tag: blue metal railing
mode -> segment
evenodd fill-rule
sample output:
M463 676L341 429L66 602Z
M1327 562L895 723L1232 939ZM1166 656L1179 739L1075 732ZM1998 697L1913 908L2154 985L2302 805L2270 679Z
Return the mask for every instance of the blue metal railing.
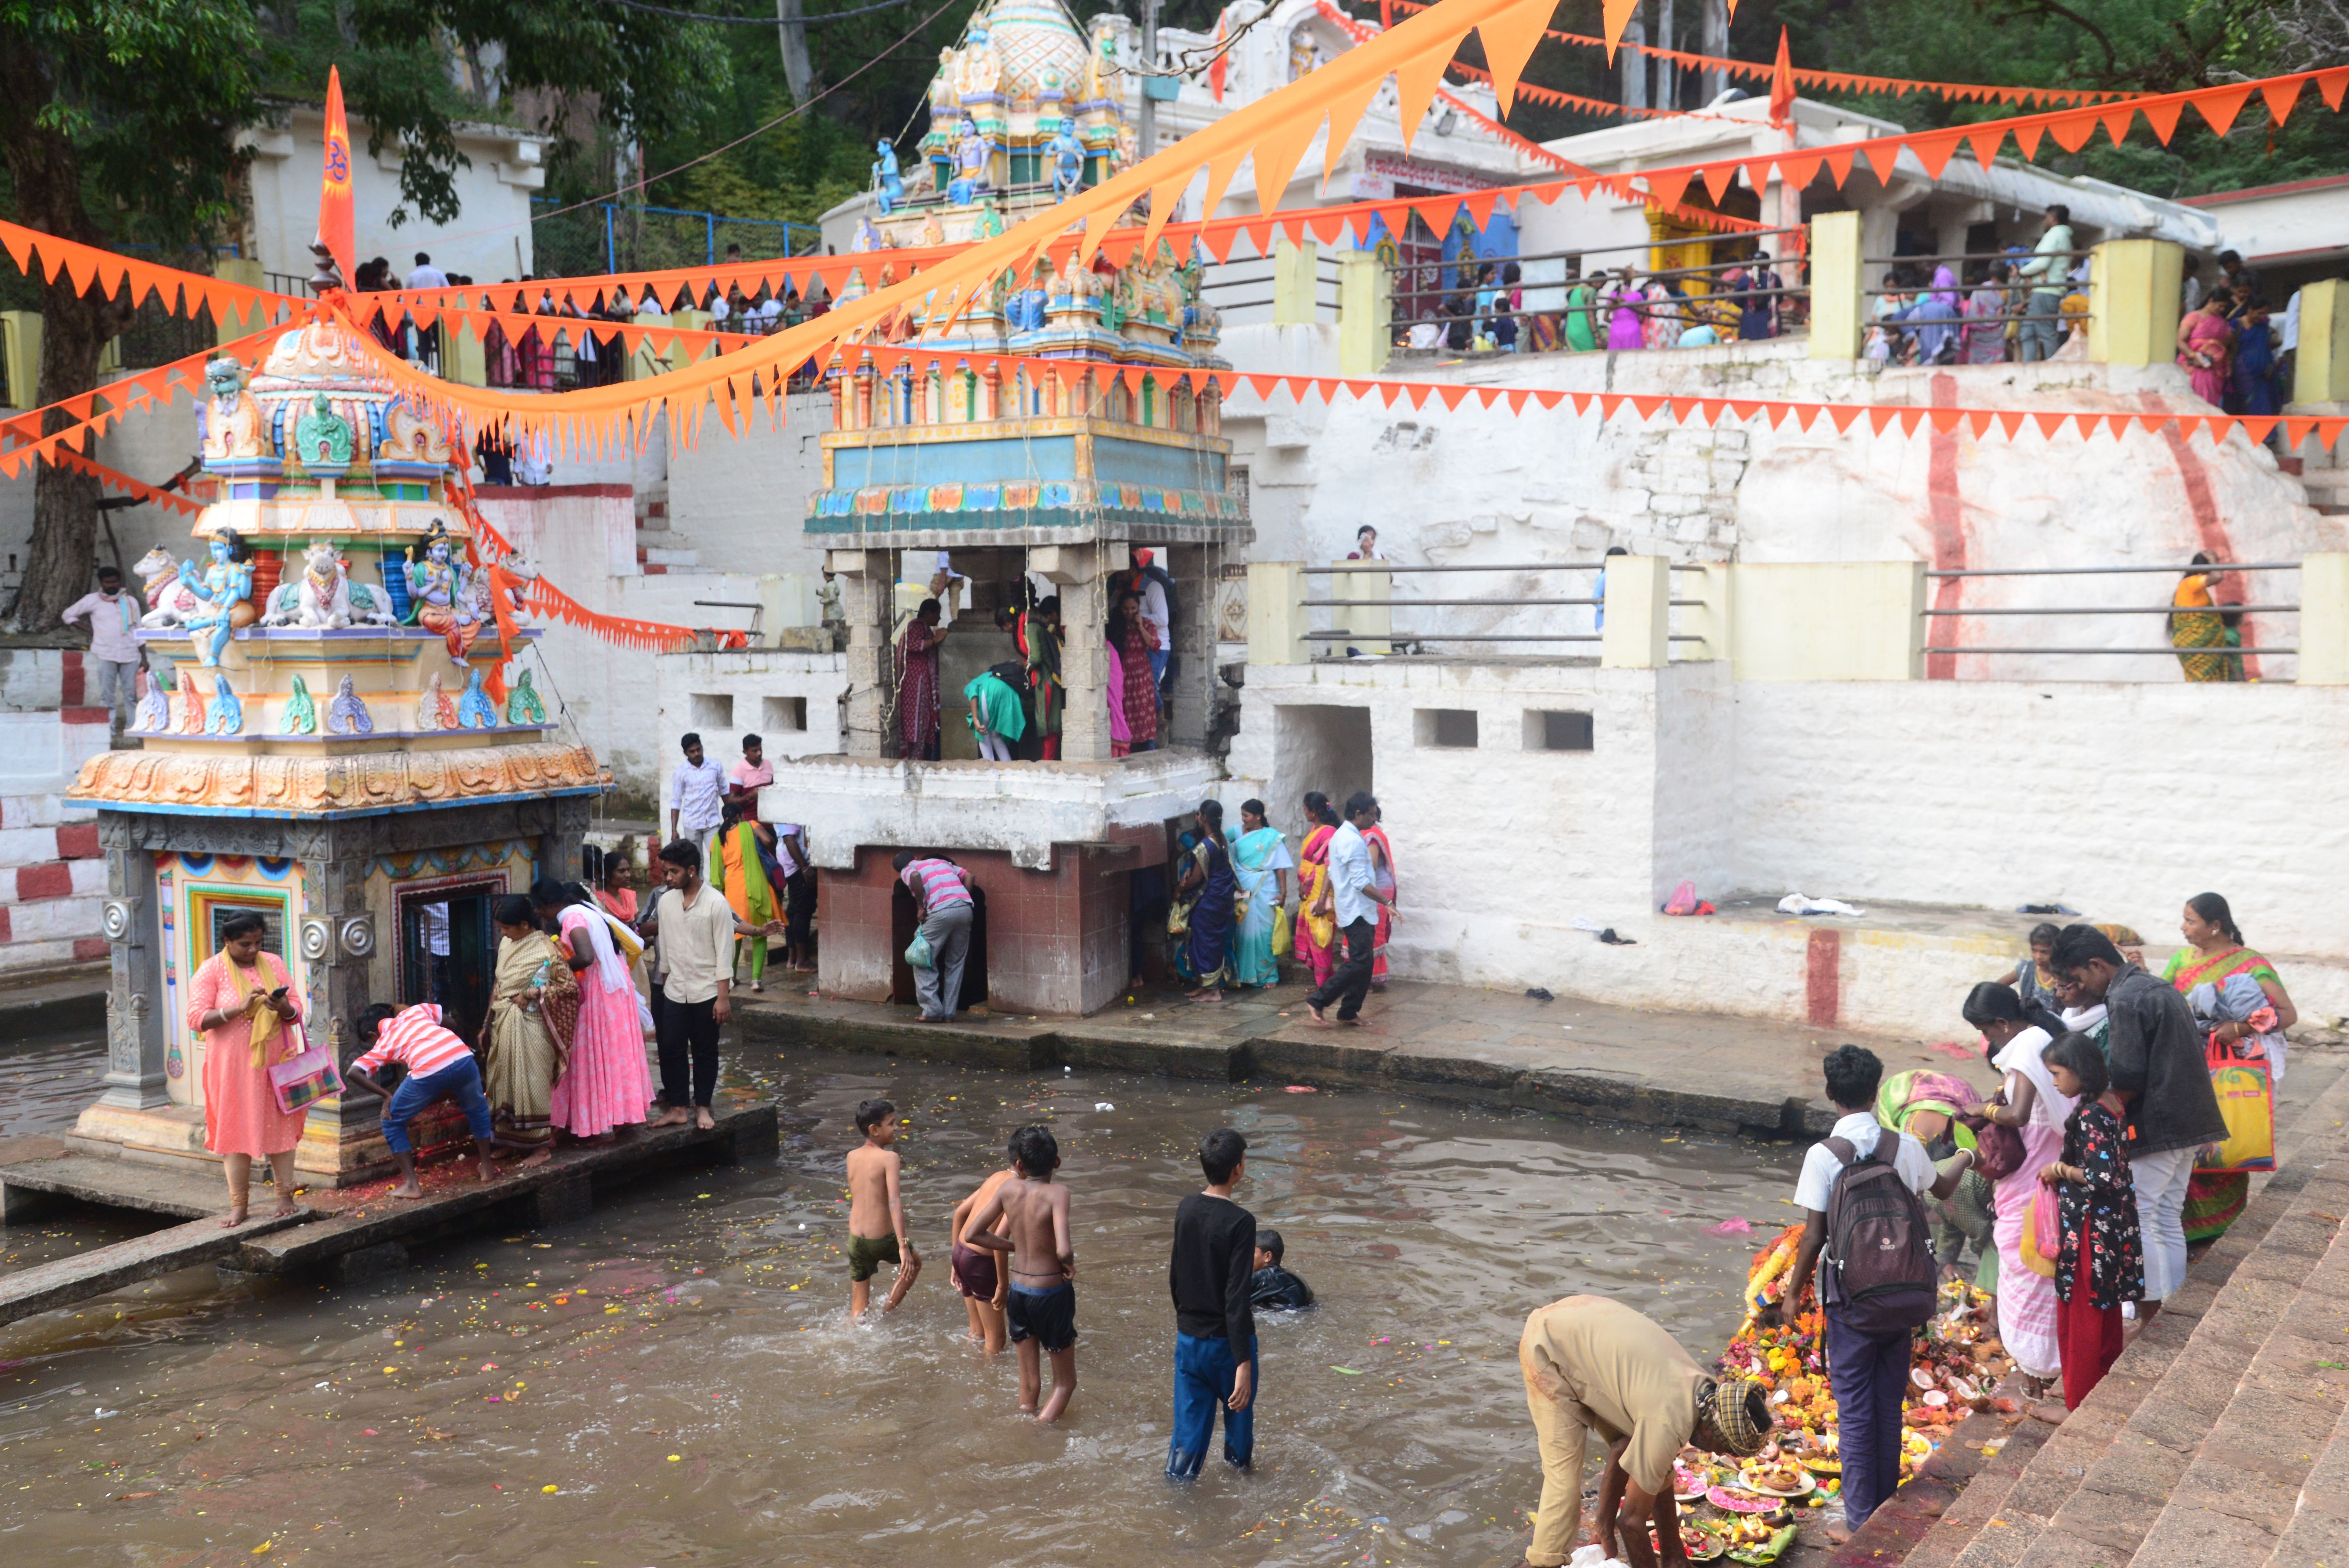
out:
M603 202L574 208L554 198L534 198L533 206L553 210L533 218L533 251L565 253L557 266L539 265L541 274L573 271L593 265L596 258L578 253L599 230L602 270L607 273L645 270L664 265L717 263L728 243L740 243L748 259L765 260L817 253L823 248L819 226L785 221L733 217L707 211ZM552 232L557 223L567 232L560 239Z

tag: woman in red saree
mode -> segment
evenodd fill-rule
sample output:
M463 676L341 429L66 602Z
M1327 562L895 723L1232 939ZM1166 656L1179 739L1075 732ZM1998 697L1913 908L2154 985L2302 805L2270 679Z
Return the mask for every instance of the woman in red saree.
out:
M1154 641L1141 616L1141 599L1134 592L1120 593L1108 627L1109 639L1119 654L1124 686L1124 719L1132 752L1154 749L1158 732L1157 691L1150 660Z
M1318 790L1304 794L1303 802L1308 820L1316 824L1305 839L1298 859L1299 898L1293 944L1310 969L1314 987L1326 985L1336 965L1338 933L1333 914L1319 907L1321 890L1328 881L1328 852L1337 827L1337 816L1328 797Z
M1391 903L1396 893L1393 851L1381 822L1375 822L1362 832L1370 849L1373 882L1387 902L1380 902L1373 940L1374 960L1371 985L1373 989L1384 989L1389 976L1387 952L1392 920Z
M939 624L943 607L936 598L926 598L900 634L900 670L897 709L905 758L925 760L939 760L940 726L939 645L948 630Z
M2219 1043L2248 1056L2264 1054L2271 1064L2271 1081L2280 1085L2285 1069L2284 1032L2297 1021L2297 1012L2273 966L2260 953L2246 946L2225 898L2209 892L2188 900L2179 929L2189 945L2173 954L2161 977L2186 994L2205 984L2218 985L2235 975L2254 978L2275 1012L2274 1030L2262 1036L2251 1023L2221 1023L2213 1032ZM2183 1215L2185 1233L2189 1245L2218 1240L2240 1214L2248 1198L2248 1172L2198 1172L2190 1179ZM2254 1043L2249 1051L2241 1047L2247 1038Z

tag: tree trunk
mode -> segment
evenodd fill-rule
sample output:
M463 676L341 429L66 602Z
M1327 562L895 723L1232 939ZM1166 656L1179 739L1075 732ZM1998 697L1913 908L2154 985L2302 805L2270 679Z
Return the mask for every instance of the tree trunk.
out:
M93 587L98 483L93 477L59 464L41 464L36 473L33 535L18 595L9 620L15 631L40 633L60 625L62 612ZM97 386L98 364L106 342L119 331L129 308L100 297L94 287L88 296L75 296L69 276L63 273L46 291L37 397L42 404L52 403ZM61 408L45 418L43 434L62 430L76 421Z
M107 244L85 206L78 150L65 135L38 120L36 111L50 97L50 88L29 51L17 51L0 62L0 156L5 156L19 222L26 226L86 244ZM5 624L18 632L47 631L61 624L61 612L92 587L98 486L94 479L63 466L41 464L36 469L33 536L22 586ZM134 315L127 285L117 298L76 294L70 273L60 269L45 292L36 406L46 406L95 388L103 345L126 328ZM65 428L74 421L61 409L45 418L44 435Z
M806 105L821 86L814 73L808 49L801 0L776 0L781 57L786 75L788 88L795 104Z

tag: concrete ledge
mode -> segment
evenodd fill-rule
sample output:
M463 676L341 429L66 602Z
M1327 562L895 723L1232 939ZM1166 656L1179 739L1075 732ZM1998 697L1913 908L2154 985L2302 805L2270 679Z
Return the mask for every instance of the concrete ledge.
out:
M1455 1051L1406 1047L1365 1031L1258 1034L1241 1025L1208 1039L1148 1032L1122 1012L1061 1025L996 1020L924 1026L903 1021L911 1011L865 1004L854 1015L744 999L734 1014L743 1037L788 1046L1029 1071L1063 1066L1218 1082L1237 1082L1259 1077L1320 1087L1365 1088L1650 1126L1676 1126L1777 1138L1825 1135L1835 1119L1825 1104L1728 1083L1713 1093L1692 1088L1683 1056L1588 1067L1561 1066L1518 1047L1464 1046Z
M308 1210L285 1217L254 1217L233 1232L209 1217L0 1276L0 1324L109 1294L133 1284L185 1268L233 1257L258 1233L299 1226L313 1217Z

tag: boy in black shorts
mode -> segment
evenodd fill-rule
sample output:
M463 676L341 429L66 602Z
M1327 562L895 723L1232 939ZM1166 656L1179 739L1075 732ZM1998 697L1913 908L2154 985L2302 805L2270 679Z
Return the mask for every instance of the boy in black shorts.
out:
M1048 1424L1064 1413L1076 1385L1073 1267L1068 1189L1050 1179L1060 1163L1056 1140L1041 1126L1027 1126L1013 1133L1009 1149L1016 1176L1002 1181L972 1215L962 1233L967 1244L1010 1255L1007 1313L1009 1335L1019 1357L1020 1411ZM1040 1410L1041 1370L1040 1351L1052 1359L1052 1392ZM998 1220L1005 1221L1008 1235L994 1233Z

